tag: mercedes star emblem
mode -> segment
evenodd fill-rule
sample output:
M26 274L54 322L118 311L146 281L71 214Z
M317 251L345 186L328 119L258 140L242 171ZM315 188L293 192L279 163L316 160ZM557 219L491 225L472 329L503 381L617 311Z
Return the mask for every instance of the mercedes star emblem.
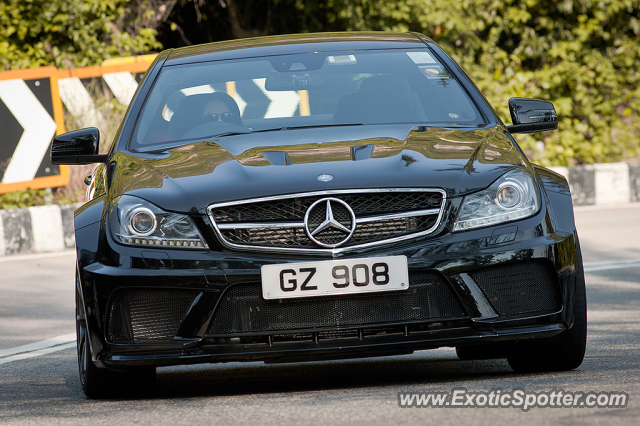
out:
M309 238L319 246L331 248L337 247L347 242L352 236L356 227L356 219L353 211L346 202L336 198L323 198L313 203L306 212L304 219L305 230Z

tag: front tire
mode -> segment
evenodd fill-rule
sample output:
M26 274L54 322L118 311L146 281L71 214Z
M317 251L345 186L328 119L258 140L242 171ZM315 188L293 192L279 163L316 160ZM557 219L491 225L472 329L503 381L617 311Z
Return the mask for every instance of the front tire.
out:
M156 375L155 367L146 367L124 373L96 367L92 360L92 356L83 301L77 286L76 291L76 326L79 375L83 393L90 399L97 399L113 397L123 394L135 394L147 391L154 387ZM75 283L79 284L78 278Z
M519 344L511 355L507 357L508 363L515 372L523 373L553 371L567 371L579 367L583 361L586 347L587 331L587 306L584 273L581 252L578 244L578 253L576 281L574 300L574 325L559 338L546 342L528 342Z

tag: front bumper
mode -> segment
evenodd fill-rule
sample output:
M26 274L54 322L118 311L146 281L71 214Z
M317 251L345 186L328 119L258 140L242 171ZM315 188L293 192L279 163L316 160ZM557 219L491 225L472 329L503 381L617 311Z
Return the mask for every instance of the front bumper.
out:
M81 266L81 285L94 361L99 365L118 368L146 365L160 366L209 362L250 361L283 362L398 354L445 346L553 338L573 325L573 298L576 277L577 245L575 234L553 231L547 226L548 218L542 213L513 225L445 235L424 241L407 243L351 255L355 257L407 255L410 272L432 272L442 277L462 311L462 315L418 318L398 318L394 321L301 328L286 330L264 330L223 335L211 332L223 295L236 286L255 285L260 282L260 267L264 264L307 260L276 255L173 251L169 254L120 246L107 238L109 260ZM532 263L543 266L552 276L552 283L547 285L557 300L548 302L542 310L531 308L522 312L499 306L497 298L479 284L478 272ZM148 326L149 317L135 320L130 332L112 333L116 295L128 292L179 292L190 295L183 304L183 312L165 314L156 312L152 316L159 321L166 317L177 318L168 333L145 340L136 340L133 328ZM531 290L525 288L522 299L530 298ZM510 297L518 302L517 289ZM131 313L131 300L124 298L128 305ZM120 318L123 324L132 319Z
M548 324L487 329L470 326L437 330L367 336L363 338L342 338L330 339L317 343L299 343L283 342L223 345L213 345L206 342L184 346L179 349L169 350L165 347L133 352L125 351L114 351L106 355L101 361L108 366L114 368L152 365L156 366L241 361L263 361L267 363L297 362L370 357L409 354L417 350L434 349L439 347L472 344L499 343L508 343L526 339L545 339L557 337L568 328L563 322L552 322ZM539 322L544 323L550 322L550 318L539 318Z

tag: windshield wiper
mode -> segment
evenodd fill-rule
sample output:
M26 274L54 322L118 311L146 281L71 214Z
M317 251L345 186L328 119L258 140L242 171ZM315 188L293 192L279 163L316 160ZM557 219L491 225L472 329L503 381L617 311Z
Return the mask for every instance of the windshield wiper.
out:
M254 131L254 133L265 132L278 131L282 131L300 129L313 128L332 127L355 126L359 126L364 125L361 123L348 123L344 124L328 124L316 125L294 126L287 126L275 128L266 129L258 130Z
M224 137L229 136L246 134L253 133L257 133L279 131L313 128L332 127L358 126L362 126L362 123L345 123L343 124L328 124L316 125L294 126L288 126L273 128L257 130L248 130L244 132L226 132L210 136L212 138Z
M248 130L246 131L241 131L225 132L218 134L217 134L210 136L212 138L223 137L227 136L240 135L246 134L253 133L252 131Z

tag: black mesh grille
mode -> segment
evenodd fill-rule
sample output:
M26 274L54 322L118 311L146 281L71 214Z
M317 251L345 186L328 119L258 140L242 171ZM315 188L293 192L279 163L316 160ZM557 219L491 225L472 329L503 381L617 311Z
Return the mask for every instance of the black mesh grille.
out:
M470 274L484 293L499 315L511 315L555 312L562 308L557 275L552 265L546 261L532 260L484 269Z
M109 342L118 343L136 343L168 341L174 338L185 315L199 292L195 291L144 289L123 289L115 292L111 299L108 314L108 328L107 334Z
M221 234L227 241L236 244L274 247L317 248L316 244L309 239L304 229L291 227L292 228L253 228L229 230L222 230ZM427 230L434 226L437 220L437 215L413 217L384 220L359 224L351 238L345 246L349 246L388 239ZM315 235L314 237L328 244L336 243L343 240L348 234L340 230L329 228Z
M223 237L228 241L232 243L241 244L263 246L304 248L302 247L317 247L307 236L303 228L246 228L248 229L224 230L221 232Z
M237 245L276 248L317 249L320 245L313 242L302 227L286 225L304 222L305 214L309 211L308 226L315 239L326 245L340 245L347 247L386 240L431 230L437 224L438 213L392 219L382 219L377 216L398 213L408 213L442 208L443 193L431 191L393 191L387 192L373 192L334 194L330 196L325 195L301 196L295 198L253 202L213 208L210 215L218 225L259 223L264 224L275 223L275 226L246 228L224 229L218 230L226 242ZM310 210L311 205L324 198L336 198L348 204L358 220L370 219L359 223L350 239L342 244L349 235L349 231L335 227L329 227L318 232L314 231L327 219L326 203L320 202ZM353 228L352 216L347 207L338 201L331 201L332 213L335 220L348 230Z
M413 233L425 231L429 229L435 225L437 220L437 215L432 215L428 216L423 216L384 220L359 224L351 239L349 240L348 245L362 244L379 240L392 238Z
M214 208L211 213L217 223L264 222L275 221L302 221L308 208L316 201L327 197L322 195L311 196L243 204ZM407 212L441 207L442 194L438 192L384 192L377 193L340 194L332 196L347 202L357 217L361 217L392 213Z
M465 313L443 277L435 272L418 272L410 274L410 285L408 290L376 293L278 300L263 300L259 283L237 285L229 288L222 296L207 334L216 335L267 332L346 326L465 317Z

